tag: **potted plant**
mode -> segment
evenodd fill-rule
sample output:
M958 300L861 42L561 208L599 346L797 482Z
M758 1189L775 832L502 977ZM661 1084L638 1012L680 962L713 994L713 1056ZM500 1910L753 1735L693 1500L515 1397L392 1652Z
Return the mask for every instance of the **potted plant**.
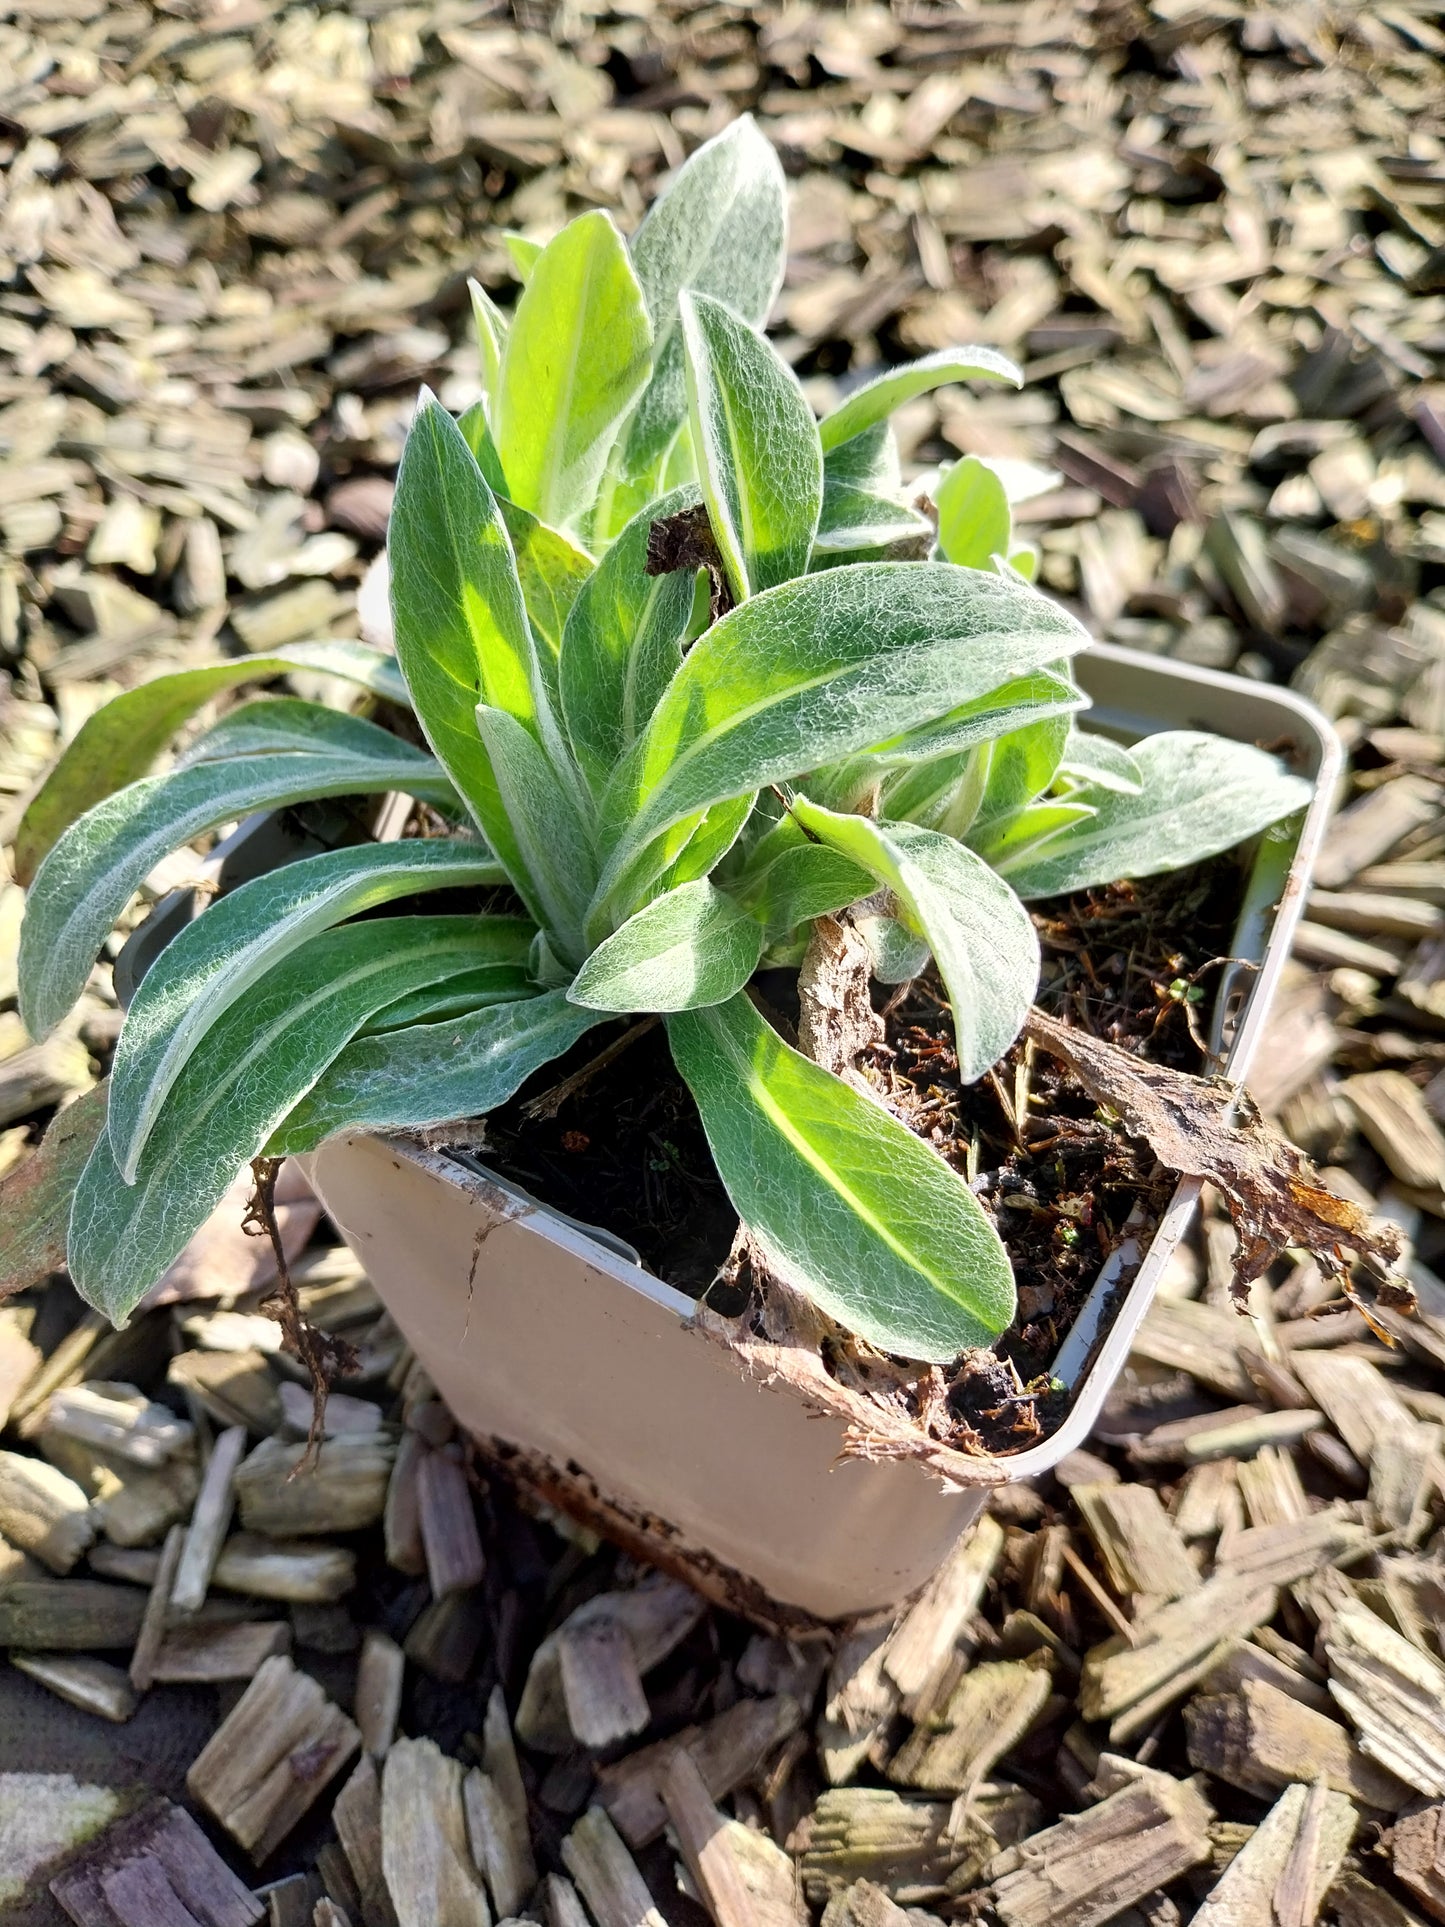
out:
M959 378L1019 379L993 350L951 350L878 375L818 423L793 373L759 330L781 278L785 197L775 156L747 120L693 155L628 246L603 212L582 214L543 249L515 251L526 284L509 321L474 290L484 395L459 421L424 392L405 448L388 539L396 652L332 643L160 677L119 698L85 725L25 817L16 862L30 884L20 956L22 1014L36 1037L66 1016L120 913L160 856L237 818L322 797L407 796L423 834L320 851L224 893L159 954L132 1001L116 1052L105 1119L74 1192L67 1249L81 1294L121 1321L256 1156L309 1156L313 1180L457 1415L533 1484L755 1610L836 1616L893 1600L918 1584L976 1505L955 1468L951 1495L899 1462L830 1470L847 1426L866 1428L867 1400L811 1382L758 1382L693 1320L694 1304L594 1236L414 1134L490 1113L585 1038L607 1046L641 1018L658 1019L758 1268L866 1355L917 1373L991 1344L1013 1318L1016 1285L997 1228L965 1176L852 1076L795 1046L757 981L815 967L819 931L845 927L885 983L937 967L962 1080L982 1079L1019 1036L1039 981L1039 947L1025 901L1179 868L1294 822L1264 847L1264 896L1272 902L1331 761L1327 730L1278 692L1309 775L1229 736L1157 725L1208 709L1220 678L1157 694L1160 669L1105 664L1156 732L1083 730L1088 635L1030 583L1033 557L1012 539L1008 473L967 458L937 478L931 502L906 499L887 417L906 398ZM162 775L144 773L180 724L223 687L321 666L409 716L401 729L287 696L244 702L194 739Z

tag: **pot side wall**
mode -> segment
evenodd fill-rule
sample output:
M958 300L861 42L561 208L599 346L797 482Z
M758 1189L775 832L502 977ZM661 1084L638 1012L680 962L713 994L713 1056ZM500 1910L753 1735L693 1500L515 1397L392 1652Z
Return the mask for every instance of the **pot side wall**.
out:
M434 1153L365 1136L329 1144L307 1161L312 1183L384 1296L388 1308L461 1424L483 1440L498 1440L595 1479L604 1500L638 1517L653 1557L682 1569L728 1603L748 1609L748 1580L783 1606L830 1621L894 1603L919 1587L982 1507L987 1490L947 1492L910 1462L842 1460L839 1420L811 1409L788 1387L747 1379L722 1349L686 1325L690 1301L642 1271L611 1258L555 1220L525 1209L511 1194ZM747 1577L738 1585L720 1567Z

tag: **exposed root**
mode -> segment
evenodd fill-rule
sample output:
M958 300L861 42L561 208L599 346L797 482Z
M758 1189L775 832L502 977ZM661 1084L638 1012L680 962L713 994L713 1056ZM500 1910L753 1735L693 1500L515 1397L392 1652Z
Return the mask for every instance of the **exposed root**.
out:
M304 1366L310 1377L313 1407L306 1452L290 1476L294 1477L313 1465L324 1435L325 1414L330 1390L336 1378L354 1374L359 1368L359 1355L350 1342L319 1330L304 1317L288 1265L275 1210L275 1186L283 1159L258 1157L251 1161L255 1187L242 1223L247 1235L269 1237L277 1267L277 1286L258 1308L282 1327L284 1350Z

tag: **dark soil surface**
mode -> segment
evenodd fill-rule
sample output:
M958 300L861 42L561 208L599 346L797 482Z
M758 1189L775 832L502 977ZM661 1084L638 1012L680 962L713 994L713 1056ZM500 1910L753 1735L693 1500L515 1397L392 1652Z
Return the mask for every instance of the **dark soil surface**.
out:
M958 1078L949 1007L932 973L895 992L874 986L888 1032L869 1069L893 1108L967 1177L994 1217L1019 1281L1019 1315L990 1355L970 1356L939 1398L934 1374L919 1375L918 1416L961 1449L1014 1452L1036 1443L1062 1415L1066 1401L1049 1383L1050 1366L1125 1222L1138 1207L1146 1229L1158 1221L1174 1179L1098 1114L1096 1104L1061 1067L1021 1044L979 1084L965 1087ZM598 1031L488 1120L485 1158L502 1174L573 1218L604 1226L633 1245L649 1269L695 1298L709 1291L730 1251L737 1218L714 1168L699 1117L671 1062L661 1024L641 1033L545 1119L534 1115L538 1097L581 1069L626 1032L620 1022L615 1032ZM1044 957L1041 1006L1129 1050L1188 1072L1206 1069L1203 1039L1219 961L1227 955L1242 882L1238 860L1224 857L1178 875L1084 892L1035 913ZM714 1292L709 1301L722 1311L743 1310L746 1296Z

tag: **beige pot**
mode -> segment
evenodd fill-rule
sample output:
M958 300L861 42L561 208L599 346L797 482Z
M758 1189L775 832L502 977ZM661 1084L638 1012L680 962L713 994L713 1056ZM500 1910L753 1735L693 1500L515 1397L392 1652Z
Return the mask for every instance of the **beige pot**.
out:
M847 1419L779 1379L745 1375L731 1354L692 1325L693 1302L649 1273L607 1234L579 1226L500 1181L471 1158L400 1141L355 1136L326 1145L308 1161L310 1179L444 1398L496 1465L523 1487L752 1617L777 1626L844 1618L896 1604L924 1582L997 1484L1036 1478L1086 1439L1198 1198L1197 1183L1181 1182L1122 1299L1113 1286L1141 1254L1124 1248L1104 1268L1054 1367L1074 1395L1066 1420L1046 1443L1008 1459L950 1460L947 1484L910 1461L843 1458ZM1240 740L1298 746L1298 766L1317 786L1280 890L1278 849L1246 892L1234 953L1261 966L1227 976L1214 1025L1228 1045L1227 1074L1242 1081L1262 1033L1336 789L1341 750L1327 721L1291 692L1099 646L1076 661L1094 704L1089 720L1130 740L1164 728L1201 727Z

